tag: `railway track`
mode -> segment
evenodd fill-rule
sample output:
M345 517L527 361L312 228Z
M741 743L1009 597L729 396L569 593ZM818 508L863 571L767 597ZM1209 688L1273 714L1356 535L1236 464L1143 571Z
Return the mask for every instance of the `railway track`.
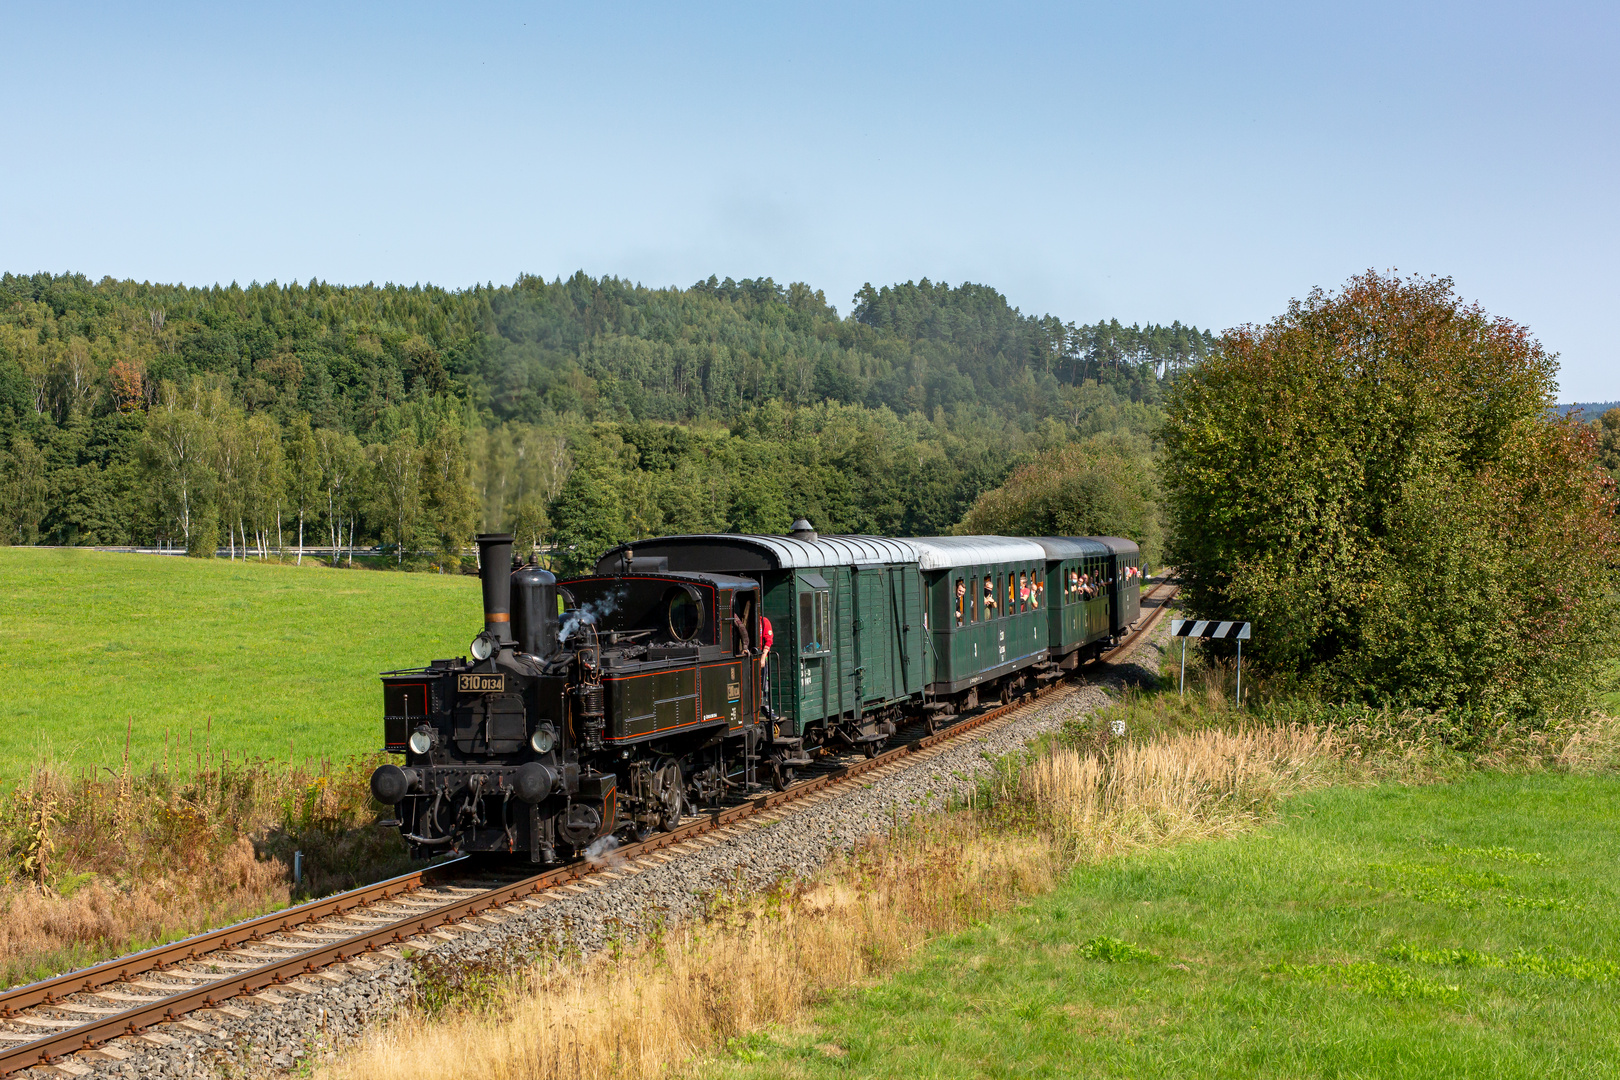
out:
M965 718L932 735L918 721L903 744L869 759L845 760L776 792L758 795L736 805L702 814L669 832L616 849L611 869L582 862L504 881L462 858L163 946L0 993L0 1077L45 1064L66 1075L89 1073L88 1059L118 1060L131 1054L111 1043L126 1036L160 1046L173 1042L157 1025L180 1024L197 1033L212 1030L194 1015L211 1009L228 1016L247 1015L231 1001L245 998L272 1005L315 989L334 964L363 972L378 969L374 956L398 960L400 948L431 949L471 924L499 922L498 909L514 904L534 907L644 869L689 850L723 840L728 833L785 816L791 804L807 799L819 801L860 777L876 779L944 751L945 744L969 732L1011 720L1026 707L1072 688L1073 682L1061 682ZM1178 589L1163 581L1143 596L1143 615L1128 639L1102 656L1104 663L1125 660L1149 633Z

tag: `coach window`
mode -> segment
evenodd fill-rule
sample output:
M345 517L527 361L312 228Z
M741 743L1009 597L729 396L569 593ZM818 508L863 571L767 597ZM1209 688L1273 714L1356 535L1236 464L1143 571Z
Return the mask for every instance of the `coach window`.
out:
M1006 604L1003 614L1010 615L1017 613L1016 578L1010 571L1006 577Z
M799 632L800 652L807 654L828 652L831 648L830 631L830 585L819 573L803 572L798 577L799 591Z
M801 651L805 653L818 653L827 651L829 647L828 591L819 589L800 593L800 631Z
M961 578L956 578L954 585L954 609L955 625L960 628L963 624L966 599L966 582Z
M982 580L982 616L986 621L996 616L996 591L994 578L990 575L985 575Z

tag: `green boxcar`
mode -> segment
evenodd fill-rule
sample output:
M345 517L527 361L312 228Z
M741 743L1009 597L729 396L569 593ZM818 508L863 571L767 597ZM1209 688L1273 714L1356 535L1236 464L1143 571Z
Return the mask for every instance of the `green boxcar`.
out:
M655 538L613 549L598 562L599 574L622 570L627 556L637 569L722 573L750 577L761 584L763 613L771 622L775 642L765 670L764 700L793 736L840 718L856 719L920 695L933 676L923 628L922 587L913 550L906 541L860 536L821 537L808 530L789 536L722 534Z

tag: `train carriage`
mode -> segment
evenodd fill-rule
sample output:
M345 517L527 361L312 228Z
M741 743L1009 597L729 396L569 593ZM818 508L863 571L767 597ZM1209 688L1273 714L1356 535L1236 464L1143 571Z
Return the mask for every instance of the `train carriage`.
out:
M918 569L929 598L930 636L935 674L929 691L936 700L965 695L964 707L978 702L978 687L1046 661L1049 634L1045 614L1045 551L1030 540L987 536L918 537L907 541L917 553Z
M1110 600L1109 624L1110 634L1115 638L1123 638L1140 615L1140 588L1142 572L1140 547L1132 540L1116 537L1099 537L1094 539L1109 551L1109 580L1107 584Z
M1107 546L1092 537L1041 537L1033 541L1043 549L1047 560L1045 566L1050 648L1053 659L1064 669L1071 670L1088 657L1098 655L1113 636L1111 615L1114 605L1112 592L1105 583L1111 572L1113 554Z

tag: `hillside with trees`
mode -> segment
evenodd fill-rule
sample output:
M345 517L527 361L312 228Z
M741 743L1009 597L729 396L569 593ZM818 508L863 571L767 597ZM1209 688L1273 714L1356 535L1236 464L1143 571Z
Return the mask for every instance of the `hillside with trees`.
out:
M563 570L605 545L648 533L700 530L782 531L801 512L829 531L941 533L1021 462L1088 435L1153 431L1166 378L1209 354L1214 338L1193 327L1089 325L1024 315L990 287L920 282L860 290L847 317L806 284L708 279L686 289L657 289L583 275L450 291L429 286L337 286L319 282L200 288L46 275L0 277L0 527L11 544L171 544L197 553L385 543L403 566L414 551L454 555L478 528L514 528L528 545L557 543Z

